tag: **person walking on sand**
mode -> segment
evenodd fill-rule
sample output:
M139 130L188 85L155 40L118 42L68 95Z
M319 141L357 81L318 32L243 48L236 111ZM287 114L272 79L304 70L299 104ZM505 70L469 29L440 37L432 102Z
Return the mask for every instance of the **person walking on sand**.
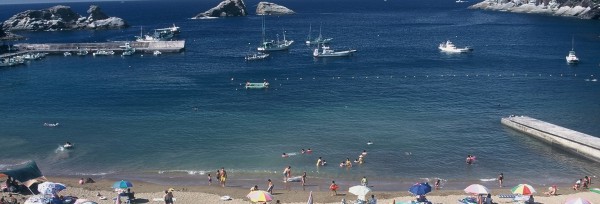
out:
M329 189L333 192L332 195L332 196L336 195L335 196L339 195L337 194L337 190L339 187L336 183L335 185L335 181L332 181L331 185L330 185Z
M220 182L223 188L224 187L225 187L226 182L227 178L227 174L223 166L220 171Z
M307 174L304 170L302 177L301 178L301 183L303 187L303 191L306 183Z
M209 187L212 183L212 179L211 174L207 174L208 182Z
M504 178L503 173L500 173L498 177L499 186L502 187L503 187L503 180Z

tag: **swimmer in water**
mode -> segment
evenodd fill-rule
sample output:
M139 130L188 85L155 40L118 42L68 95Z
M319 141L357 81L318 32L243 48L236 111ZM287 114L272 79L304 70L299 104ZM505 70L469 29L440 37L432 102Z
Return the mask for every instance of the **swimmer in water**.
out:
M306 151L307 154L311 154L312 152L312 151L309 147Z
M303 154L305 153L305 150L303 149L301 149L300 153Z
M368 140L367 145L372 145L374 143L370 141L369 142Z
M361 155L366 156L367 154L366 150L363 150L362 154L361 152Z
M285 153L283 153L281 157L284 158L290 157Z

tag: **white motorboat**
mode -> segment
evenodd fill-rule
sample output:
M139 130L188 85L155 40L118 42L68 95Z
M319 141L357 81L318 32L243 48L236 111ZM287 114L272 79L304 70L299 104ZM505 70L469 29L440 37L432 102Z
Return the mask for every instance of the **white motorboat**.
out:
M457 0L454 2L459 3L465 3L469 1L464 0Z
M22 54L22 58L26 60L36 60L41 58L42 56L41 57L40 53L27 53L23 55Z
M247 83L246 81L245 88L248 89L264 89L268 88L270 84L268 83L270 82L265 81L261 83L252 83L248 81Z
M76 54L79 56L84 56L88 54L89 52L86 50L79 50Z
M136 51L134 47L133 49L130 45L131 44L127 42L124 46L120 46L120 47L124 48L124 52L123 50L122 56L129 56L133 55Z
M251 53L253 54L249 54L245 56L245 60L247 61L251 61L258 60L266 59L269 55L268 53Z
M104 55L105 56L110 55L114 55L114 51L110 50L106 51L108 50L98 50L92 54L94 55L92 56L100 56Z
M572 40L572 50L570 51L569 52L567 56L566 55L566 60L568 64L575 64L579 63L579 60L574 50L574 37Z
M70 56L73 54L70 52L64 52L63 55L66 56Z
M464 53L473 51L473 48L467 46L467 47L462 48L458 48L449 40L448 40L444 43L440 43L438 49L439 47L440 51L448 53Z
M60 125L59 123L44 123L43 126L48 127L56 127Z
M158 50L155 50L153 53L153 55L158 56L156 55L160 55L163 53Z
M283 41L279 41L279 36L277 33L277 41L271 40L266 40L265 33L265 23L264 18L263 16L262 31L262 41L261 46L260 46L256 49L261 52L278 51L288 50L291 45L294 41L292 40L286 40L285 30L284 32L283 30Z
M322 45L321 49L317 48L314 49L313 54L314 57L340 57L349 56L358 50L353 50L351 49L343 51L335 51L328 46Z
M174 37L175 33L173 32L173 28L171 28L155 29L153 34L151 35L144 35L142 29L141 27L140 36L136 36L136 41L139 42L148 42L165 41L169 40ZM179 31L179 27L176 27L174 30Z
M320 25L319 35L318 37L312 40L311 39L312 25L310 25L309 30L309 34L306 43L308 45L312 45L327 44L332 41L333 38L323 38L322 34L322 30Z

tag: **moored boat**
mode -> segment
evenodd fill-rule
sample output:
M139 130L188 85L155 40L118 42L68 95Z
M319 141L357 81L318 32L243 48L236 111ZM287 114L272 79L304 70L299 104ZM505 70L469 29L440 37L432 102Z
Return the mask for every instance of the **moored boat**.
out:
M261 83L252 83L248 81L247 83L246 81L245 88L248 89L264 89L268 88L270 84L268 83L270 82L265 81Z
M312 40L311 41L312 24L309 28L309 34L306 43L308 45L312 45L327 44L331 42L333 38L323 38L321 30L322 32L321 25L319 31L319 36L316 38Z
M314 57L340 57L351 56L354 52L358 51L352 49L341 51L335 51L328 46L323 45L322 44L321 49L317 48L314 49L313 54Z
M278 51L288 50L291 45L292 45L294 41L292 40L286 40L285 30L284 32L283 30L283 41L279 41L279 36L277 33L277 41L271 40L266 40L265 33L265 24L264 19L263 17L262 32L262 41L261 46L260 46L256 49L261 52Z
M570 51L569 52L567 56L566 55L566 60L568 64L575 64L579 63L579 60L574 50L574 37L572 40L572 50Z
M469 47L469 46L462 48L458 48L449 40L448 40L444 43L440 43L438 47L440 51L448 53L464 53L473 51L473 48Z
M92 56L100 56L104 55L105 56L110 55L114 55L114 51L110 50L98 50L92 54L94 55Z

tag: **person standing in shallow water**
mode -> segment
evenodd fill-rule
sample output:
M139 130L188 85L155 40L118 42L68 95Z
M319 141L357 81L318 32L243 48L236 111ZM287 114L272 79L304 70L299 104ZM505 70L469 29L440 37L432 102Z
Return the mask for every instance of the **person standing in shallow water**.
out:
M220 171L220 182L223 188L224 187L225 187L227 176L227 174L223 166Z
M503 173L500 173L498 177L499 186L502 187L503 187L503 182L504 176L503 178Z

